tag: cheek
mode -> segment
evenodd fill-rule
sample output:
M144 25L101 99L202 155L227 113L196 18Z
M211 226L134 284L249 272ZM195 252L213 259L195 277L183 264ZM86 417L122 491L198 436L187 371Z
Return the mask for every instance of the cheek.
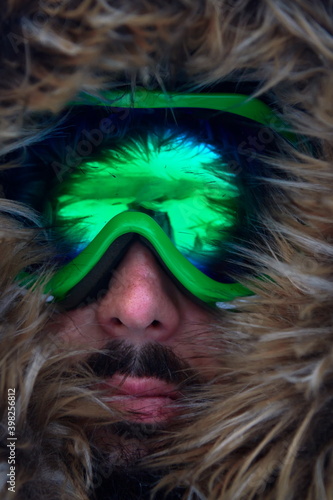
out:
M99 347L96 343L98 339L99 328L96 321L96 315L94 306L87 306L87 307L60 314L57 317L53 322L52 327L65 345L75 346L84 348L87 347Z
M216 328L214 319L212 314L201 310L192 315L192 321L187 321L187 327L182 335L180 335L175 344L171 347L177 356L183 359L206 380L211 380L217 376L221 370L221 353L224 349L224 343L221 335L217 343L216 334Z

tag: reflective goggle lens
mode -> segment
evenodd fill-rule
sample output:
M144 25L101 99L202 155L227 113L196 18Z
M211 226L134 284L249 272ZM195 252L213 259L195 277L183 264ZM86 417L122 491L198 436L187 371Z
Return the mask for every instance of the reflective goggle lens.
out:
M223 243L228 241L237 224L240 204L240 190L235 176L212 145L197 142L192 138L177 135L171 130L167 130L160 134L151 134L144 138L138 137L126 143L123 148L105 150L101 159L87 162L56 187L51 195L49 204L52 214L52 226L56 228L57 237L66 241L70 249L66 256L66 260L70 260L80 253L97 235L111 219L122 212L131 211L142 212L152 217L164 231L181 254L208 276L214 275L214 262L223 257Z

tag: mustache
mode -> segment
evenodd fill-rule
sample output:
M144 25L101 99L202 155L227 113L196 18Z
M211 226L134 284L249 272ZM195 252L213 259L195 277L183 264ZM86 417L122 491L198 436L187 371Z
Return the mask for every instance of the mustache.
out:
M153 343L147 344L139 348L122 341L115 340L108 343L101 353L94 354L88 358L87 363L95 376L102 378L107 378L112 376L117 373L127 376L144 377L153 377L169 383L181 385L186 385L201 384L202 380L198 373L184 360L180 358L168 347Z

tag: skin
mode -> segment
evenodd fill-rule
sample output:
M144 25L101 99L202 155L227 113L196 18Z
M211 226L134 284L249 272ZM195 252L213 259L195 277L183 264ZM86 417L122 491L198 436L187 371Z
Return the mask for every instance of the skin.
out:
M215 359L211 333L208 326L214 317L214 312L205 305L198 304L182 293L161 267L150 250L138 242L134 242L113 274L106 294L96 302L60 315L56 326L66 346L103 349L110 341L125 341L139 352L146 344L159 344L168 348L191 368L201 382L205 383L213 379L216 374L217 363ZM148 383L148 391L152 397L156 380L158 387L163 389L163 383L153 378L127 378L117 374L112 381L110 393L110 407L126 411L124 422L126 433L101 428L96 430L94 439L109 457L110 463L117 463L120 468L135 463L154 449L154 439L147 441L147 430L150 434L170 428L180 412L183 390L179 389L180 399L176 399L176 406L171 398L136 397L135 393L137 381L139 393ZM121 391L129 381L132 392L129 398L119 402L119 397L114 398L116 383ZM108 379L101 383L108 395Z
M137 241L130 248L114 273L106 293L102 299L85 307L76 309L59 316L56 326L67 344L83 347L103 348L110 340L124 340L138 349L147 343L159 343L172 349L174 353L196 370L206 379L210 379L213 375L215 363L212 354L206 355L202 353L209 351L207 325L211 322L213 314L205 305L199 305L181 292L161 267L150 250Z

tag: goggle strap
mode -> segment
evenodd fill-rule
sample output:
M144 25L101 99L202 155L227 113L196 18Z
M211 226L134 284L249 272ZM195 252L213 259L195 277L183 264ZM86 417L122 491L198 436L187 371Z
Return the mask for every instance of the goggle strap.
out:
M260 100L243 94L223 93L192 94L170 93L163 93L156 91L151 91L141 88L137 88L134 92L130 91L118 90L103 91L96 96L83 92L73 101L69 104L76 106L77 105L107 106L118 108L150 109L167 108L194 108L209 109L226 112L247 118L272 129L283 136L291 142L295 142L297 138L290 128L270 107Z

